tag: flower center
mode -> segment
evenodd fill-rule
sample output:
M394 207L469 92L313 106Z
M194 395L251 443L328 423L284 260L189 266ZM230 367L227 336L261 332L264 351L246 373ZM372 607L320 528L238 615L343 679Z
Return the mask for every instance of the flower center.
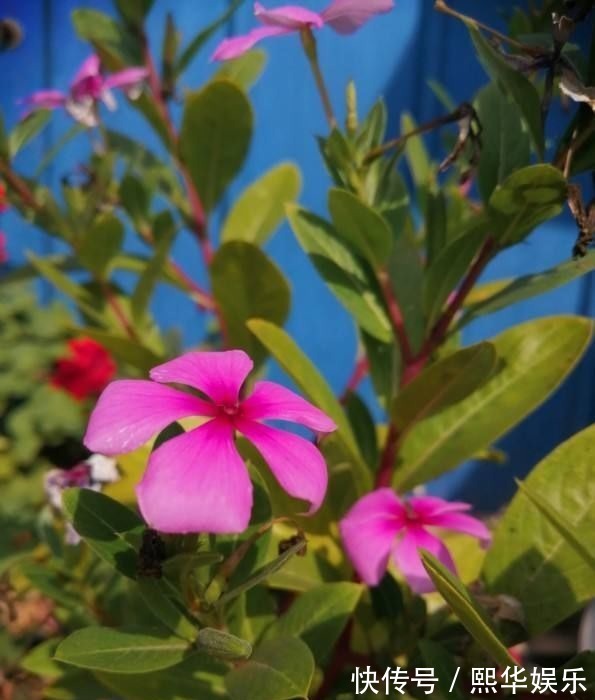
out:
M219 408L220 413L224 416L231 418L235 417L239 415L241 406L239 401L232 404L228 404L220 405Z

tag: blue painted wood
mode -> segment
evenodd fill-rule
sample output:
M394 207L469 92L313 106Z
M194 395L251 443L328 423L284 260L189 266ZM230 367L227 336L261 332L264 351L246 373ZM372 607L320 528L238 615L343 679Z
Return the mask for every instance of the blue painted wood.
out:
M396 132L399 113L406 108L420 121L436 116L442 109L424 81L430 77L444 84L457 101L469 100L487 78L476 59L465 29L453 19L434 13L430 0L414 3L399 2L394 13L376 20L352 37L339 37L326 28L319 33L320 58L339 115L343 117L344 87L351 77L357 82L361 111L367 110L380 93L385 95L391 114L391 128ZM280 160L295 160L304 174L303 204L323 214L329 181L323 170L314 137L326 131L322 110L296 36L268 40L269 63L264 76L252 94L256 118L254 141L246 164L221 212L242 188ZM65 89L79 64L88 54L88 48L75 38L68 18L73 7L85 6L111 12L110 0L41 0L33 2L6 0L1 11L24 22L26 42L15 52L1 55L0 96L10 123L19 115L13 100L43 86ZM593 353L552 400L501 443L510 455L510 467L468 466L437 484L441 493L458 491L491 508L511 490L513 475L523 473L558 442L593 420ZM267 247L290 279L296 300L287 328L328 377L333 387L340 391L350 373L356 350L355 334L351 321L320 281L285 225ZM593 315L595 303L591 277L476 322L466 333L467 343L486 338L515 323L537 316L565 313ZM494 279L541 270L568 258L574 235L573 225L568 215L540 228L526 243L505 253L485 272L484 279ZM171 9L186 40L225 8L228 0L158 0L149 20L150 40L156 49L160 44L166 13ZM181 328L186 343L196 342L204 333L204 319L173 290L161 290L153 309L164 326ZM195 89L216 69L206 58L225 33L245 32L255 25L248 1L223 31L212 40L184 77L183 88ZM8 214L1 223L10 236L10 254L17 258L24 247L47 252L49 240ZM156 138L132 109L122 105L117 113L106 117L108 125L140 138L152 148L162 152ZM68 116L57 114L43 139L24 152L19 164L32 173L44 149L69 127ZM191 235L184 231L175 247L175 256L189 273L206 283L206 275ZM83 138L69 145L45 177L53 184L88 154L89 143ZM503 28L500 12L518 0L479 4L473 0L457 0L457 8L474 14L490 24ZM439 137L427 139L435 155L439 156ZM303 1L314 10L326 5L322 0ZM558 111L551 126L559 125L563 116ZM279 379L281 370L273 366L272 375ZM221 216L212 222L215 236ZM478 469L481 473L481 490L476 486Z

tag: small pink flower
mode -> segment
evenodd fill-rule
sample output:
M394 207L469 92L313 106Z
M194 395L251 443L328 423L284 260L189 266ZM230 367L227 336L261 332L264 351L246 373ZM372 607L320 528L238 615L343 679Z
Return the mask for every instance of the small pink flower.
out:
M431 532L433 528L442 528L467 534L477 538L484 544L488 544L491 538L489 531L481 521L465 513L472 506L461 502L449 502L439 498L427 496L410 498L403 502L391 488L382 488L368 494L356 502L340 523L340 531L348 555L361 579L369 585L374 586L380 582L386 570L390 556L413 590L418 593L425 593L434 590L434 586L424 567L419 553L420 549L427 550L455 573L455 567L451 555L441 540Z
M98 124L97 111L98 104L102 102L111 110L115 109L116 104L111 89L116 88L121 89L132 99L138 96L143 82L147 77L147 70L143 67L135 67L126 69L107 76L102 73L100 60L97 55L91 55L82 65L72 81L68 94L55 90L45 90L36 92L22 101L29 109L28 113L36 109L50 109L65 108L74 119L86 126L93 127Z
M264 38L289 34L304 30L321 29L326 24L339 34L351 34L375 15L389 12L394 6L393 0L333 0L329 6L319 14L300 6L288 5L271 10L267 10L257 1L254 6L254 14L263 26L254 29L246 35L225 39L217 48L212 56L212 60L227 60L235 58L243 54Z
M284 387L268 381L256 382L252 393L245 398L240 395L242 387L254 364L242 350L223 352L191 352L155 368L149 373L153 381L125 380L113 382L103 392L91 416L84 442L89 449L109 455L116 455L136 449L174 421L193 416L209 418L208 422L164 443L152 453L144 476L137 488L139 506L146 521L157 531L172 533L206 532L217 533L236 533L245 530L249 523L252 506L252 486L248 472L235 444L236 431L245 436L258 450L285 491L294 497L309 501L312 513L320 506L327 489L327 469L321 453L311 442L294 434L266 425L260 421L271 419L295 422L317 432L328 433L337 428L332 420L305 400ZM207 399L163 385L168 383L183 384L201 392Z

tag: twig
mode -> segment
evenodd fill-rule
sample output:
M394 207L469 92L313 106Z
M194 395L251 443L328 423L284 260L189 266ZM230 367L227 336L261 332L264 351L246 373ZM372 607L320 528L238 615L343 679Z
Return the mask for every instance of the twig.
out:
M367 375L369 371L369 361L367 357L363 356L357 360L357 361L352 374L347 383L345 389L340 398L340 403L345 403L347 400L350 394L355 392L360 384Z
M405 327L404 318L400 306L391 286L390 280L388 275L385 271L378 273L378 279L394 333L399 345L403 362L406 366L413 358L412 351Z

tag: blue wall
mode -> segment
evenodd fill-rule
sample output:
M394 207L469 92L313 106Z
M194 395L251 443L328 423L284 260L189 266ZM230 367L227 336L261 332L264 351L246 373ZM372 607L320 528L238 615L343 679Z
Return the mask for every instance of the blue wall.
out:
M326 30L319 37L321 60L336 105L343 105L344 84L352 77L357 83L361 108L368 109L379 94L385 94L395 131L400 111L410 110L419 122L435 116L442 110L425 81L430 77L444 84L457 101L470 98L487 79L474 56L465 29L456 21L433 12L431 0L399 2L394 13L372 22L353 37L341 38ZM269 62L266 72L252 93L256 116L255 138L245 168L230 192L230 197L279 160L295 160L304 174L303 204L323 213L328 184L313 136L325 133L325 121L296 36L268 41ZM111 12L110 0L4 0L1 14L19 19L25 27L25 41L19 49L0 56L1 103L9 126L19 117L15 100L42 87L65 88L89 49L75 37L68 17L73 7L90 7ZM513 475L524 473L557 443L593 420L593 356L592 352L562 389L545 406L501 442L510 457L509 466L469 465L438 483L439 491L471 497L481 506L492 507L513 488ZM290 278L296 303L287 328L340 391L352 369L355 352L355 334L349 319L323 285L285 226L269 244L269 251ZM526 243L503 254L485 273L486 281L540 270L568 259L575 233L568 215L540 228ZM467 330L467 343L490 337L507 326L530 318L561 313L593 314L592 276L561 289L480 320ZM172 10L186 40L225 9L227 0L158 0L150 18L150 34L155 48L160 46L166 12ZM163 325L180 327L188 344L201 338L205 323L190 304L181 303L175 292L162 290L154 308ZM183 81L186 88L196 87L216 69L205 60L222 35L245 31L253 25L250 0L192 64ZM9 253L16 260L26 247L47 253L56 244L8 213L0 224L9 236ZM23 153L18 166L33 173L45 150L70 126L67 116L56 113L49 130ZM44 177L51 184L73 168L88 148L84 136L68 146ZM126 108L106 120L117 128L142 137L147 144L158 149L158 143L139 117ZM182 234L174 254L190 274L206 279L191 235ZM458 0L457 9L477 14L494 26L501 26L500 10L513 2L489 3ZM304 2L315 10L326 4L318 0ZM439 145L436 138L429 140L434 149ZM275 367L271 374L281 376ZM475 485L481 476L481 489Z

